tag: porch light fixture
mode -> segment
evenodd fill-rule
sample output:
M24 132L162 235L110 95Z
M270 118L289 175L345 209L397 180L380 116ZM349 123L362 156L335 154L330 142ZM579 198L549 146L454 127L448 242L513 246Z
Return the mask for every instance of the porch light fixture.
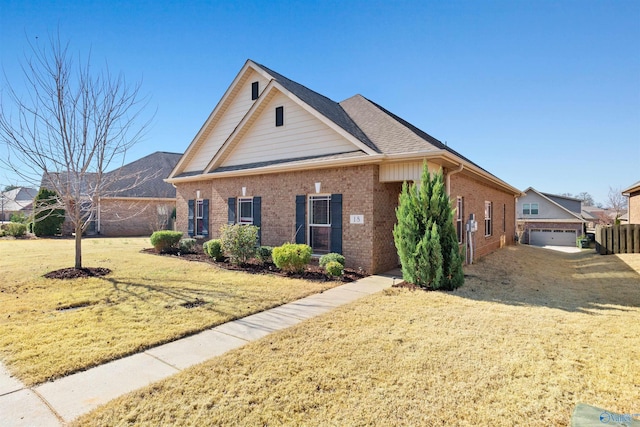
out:
M246 187L242 187L242 196L245 197L246 195Z
M196 193L196 198L199 199L200 199L201 194L200 190L197 190Z
M315 190L316 194L319 194L321 190L321 182L316 182L315 185Z

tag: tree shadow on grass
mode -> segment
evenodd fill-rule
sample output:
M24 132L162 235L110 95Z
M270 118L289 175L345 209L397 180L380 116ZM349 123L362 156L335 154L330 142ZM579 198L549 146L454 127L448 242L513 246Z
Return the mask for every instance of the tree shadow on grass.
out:
M465 267L465 285L453 293L458 296L479 301L488 301L517 306L539 306L594 315L610 310L625 311L637 311L640 307L640 274L614 255L603 256L589 250L571 254L523 245L519 245L499 250L485 257L475 264Z

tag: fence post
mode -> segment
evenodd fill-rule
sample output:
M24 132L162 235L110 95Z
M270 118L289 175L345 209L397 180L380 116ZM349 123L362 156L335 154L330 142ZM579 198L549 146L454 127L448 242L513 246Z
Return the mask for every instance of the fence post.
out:
M640 224L634 224L632 229L633 239L633 253L640 253Z

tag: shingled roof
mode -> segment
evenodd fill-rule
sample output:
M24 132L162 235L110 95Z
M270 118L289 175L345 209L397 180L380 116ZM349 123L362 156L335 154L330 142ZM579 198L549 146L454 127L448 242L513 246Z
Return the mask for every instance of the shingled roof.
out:
M380 153L379 149L359 127L341 105L327 97L316 92L260 64L253 62L270 75L285 88L320 113L336 124L373 150Z
M174 186L168 183L164 182L164 178L168 177L182 155L178 153L156 152L121 167L106 174L108 180L114 180L108 191L116 197L141 197L164 198L176 198L176 190ZM135 177L140 175L149 176L153 177L142 181ZM136 185L136 178L140 183ZM125 178L118 178L120 176Z
M101 193L103 197L128 197L151 198L176 198L176 190L173 185L165 182L164 178L168 177L182 155L178 153L155 152L112 171L105 173L102 180L103 189ZM95 187L96 173L85 173L80 184L80 193L85 195L91 192L89 188ZM61 185L67 180L73 178L72 174L56 173L56 179ZM51 176L43 175L41 187L55 189L49 180Z

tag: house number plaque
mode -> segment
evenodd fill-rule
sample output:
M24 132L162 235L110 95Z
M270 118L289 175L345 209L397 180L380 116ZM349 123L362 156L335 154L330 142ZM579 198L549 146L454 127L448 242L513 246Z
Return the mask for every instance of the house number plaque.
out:
M364 215L350 215L350 223L353 224L364 224Z

